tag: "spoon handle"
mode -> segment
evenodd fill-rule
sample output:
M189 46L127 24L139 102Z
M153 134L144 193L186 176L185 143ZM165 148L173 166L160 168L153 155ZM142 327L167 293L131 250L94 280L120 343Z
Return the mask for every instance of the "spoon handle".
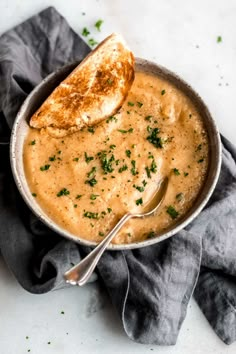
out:
M64 276L66 280L66 282L72 285L76 285L82 286L88 281L94 270L98 262L105 250L108 245L114 237L124 224L127 221L133 216L129 213L124 215L111 231L109 233L102 242L99 243L97 247L95 247L93 251L88 254L85 258L72 268L66 272Z

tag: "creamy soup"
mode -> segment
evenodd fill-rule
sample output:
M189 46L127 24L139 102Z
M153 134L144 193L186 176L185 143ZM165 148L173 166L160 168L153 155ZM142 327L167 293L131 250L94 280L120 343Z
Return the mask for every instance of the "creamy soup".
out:
M165 199L159 211L153 216L143 219L131 219L121 230L113 240L115 244L128 243L151 238L175 224L192 206L202 186L206 175L208 163L208 139L202 120L194 106L186 96L167 81L143 72L137 72L132 88L121 109L117 113L101 123L60 139L51 137L43 130L30 129L24 145L24 162L26 177L32 194L43 209L53 221L73 234L90 241L100 242L123 215L129 211L141 211L143 206L150 200L162 177L169 176L169 185Z

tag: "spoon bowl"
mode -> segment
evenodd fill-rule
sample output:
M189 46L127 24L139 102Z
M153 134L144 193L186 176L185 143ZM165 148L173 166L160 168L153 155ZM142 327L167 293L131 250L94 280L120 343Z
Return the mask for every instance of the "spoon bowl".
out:
M90 253L80 262L69 270L64 275L66 282L72 285L77 285L82 286L86 284L93 272L96 266L102 255L111 241L124 224L131 218L141 218L148 217L154 214L158 209L161 205L165 197L168 185L168 177L165 177L159 182L158 187L152 197L147 203L144 207L143 212L137 213L129 213L125 214L115 226L108 234L102 242Z

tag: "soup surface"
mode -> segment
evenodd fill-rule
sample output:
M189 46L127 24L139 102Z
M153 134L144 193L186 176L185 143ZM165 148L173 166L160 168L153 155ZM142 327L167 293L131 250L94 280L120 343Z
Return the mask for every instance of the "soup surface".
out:
M53 138L44 131L30 128L24 147L24 162L26 177L32 194L45 212L59 225L73 234L88 240L99 242L126 212L141 211L143 206L147 203L156 189L161 178L169 175L169 185L165 199L159 211L153 216L143 219L130 220L114 238L113 243L129 243L150 238L170 227L189 210L197 196L205 179L208 163L208 138L200 116L188 98L180 91L167 81L143 72L136 72L135 80L127 98L119 112L98 125L67 136L61 139Z

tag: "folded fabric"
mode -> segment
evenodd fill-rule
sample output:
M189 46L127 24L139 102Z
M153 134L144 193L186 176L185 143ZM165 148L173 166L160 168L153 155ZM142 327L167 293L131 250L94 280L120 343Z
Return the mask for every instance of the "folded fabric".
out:
M182 323L185 317L189 300L194 291L195 298L211 325L222 340L228 344L236 339L236 221L236 149L223 137L223 161L221 175L214 194L204 211L187 228L171 238L153 246L135 250L106 252L99 263L97 270L111 296L112 300L120 315L124 329L130 338L141 343L168 345L175 344ZM62 275L73 264L78 262L89 250L59 236L49 229L36 218L24 203L17 190L12 177L9 160L9 144L10 134L16 114L22 102L32 89L47 75L59 67L75 60L82 60L91 50L84 42L68 25L66 21L55 9L50 7L22 24L0 36L0 154L1 158L0 171L0 247L3 257L19 282L24 288L33 293L43 293L51 290L66 287Z

